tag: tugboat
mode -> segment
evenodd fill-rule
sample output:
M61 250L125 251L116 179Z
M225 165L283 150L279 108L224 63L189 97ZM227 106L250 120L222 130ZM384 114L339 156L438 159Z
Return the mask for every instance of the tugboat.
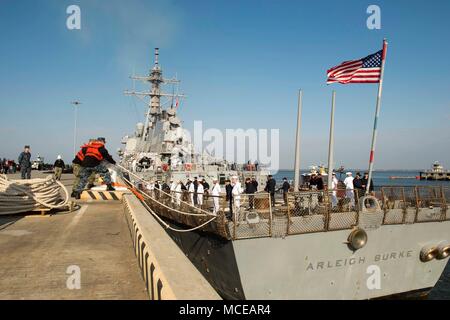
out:
M450 172L449 170L445 170L441 164L437 161L432 165L432 166L431 170L425 170L427 171L420 172L420 180L433 180L450 181Z
M448 208L449 190L441 187L383 187L376 196L330 190L289 192L286 199L278 198L273 202L269 194L261 189L270 173L262 167L257 168L231 165L226 161L195 153L193 146L184 134L175 101L184 95L163 93L162 86L166 84L178 84L178 79L164 79L158 60L158 49L155 49L155 63L148 76L134 77L151 85L149 92L126 91L127 94L149 99L145 121L137 124L134 134L123 138L124 149L119 151L123 178L141 194L141 199L150 212L160 218L169 235L220 295L226 299L370 299L400 294L405 295L426 294L437 282L447 264L450 253L450 212ZM194 181L196 177L205 179L210 186L213 180L218 180L222 188L217 209L214 196L204 194L203 202L198 200L199 193L169 188L173 183ZM224 194L224 181L232 177L235 186L248 177L253 178L259 183L257 194L235 193L231 199Z
M36 159L32 161L31 169L36 170L44 170L44 158L39 155L38 155Z

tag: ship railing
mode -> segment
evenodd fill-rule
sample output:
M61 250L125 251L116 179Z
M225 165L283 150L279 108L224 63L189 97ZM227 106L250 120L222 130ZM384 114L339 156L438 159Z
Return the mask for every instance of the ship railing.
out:
M218 217L203 230L214 232L226 238L236 240L263 237L282 237L289 235L351 229L359 223L361 214L370 213L371 209L361 202L365 193L360 190L339 190L333 190L289 192L283 197L276 196L274 206L270 194L265 192L260 192L253 194L241 194L230 201L225 195L215 196L205 193L201 197L203 201L199 201L198 195L187 191L180 192L155 190L147 193L152 195L152 203L163 215L181 223L192 226L198 225L206 221L213 215ZM400 224L450 220L450 212L447 208L450 197L450 188L421 186L419 187L382 187L374 194L378 200L375 210L382 220L381 224Z
M337 190L307 191L291 192L287 192L287 218L288 222L287 226L286 235L339 230L350 229L358 223L360 207L359 199L364 195L358 190L349 190L339 189Z
M265 192L259 192L252 194L244 194L234 195L230 201L223 193L219 196L214 196L206 192L202 194L186 191L173 191L167 192L155 190L154 195L156 205L160 204L158 208L164 215L174 220L191 226L203 222L198 215L180 215L179 211L192 212L199 210L210 215L216 215L217 219L203 229L203 230L215 232L224 237L230 239L244 239L264 237L271 237L276 226L273 222L272 209L270 194ZM280 232L286 230L284 226Z
M439 186L413 186L409 187L381 187L381 195L382 207L384 211L384 215L383 224L396 224L424 222L450 220L450 214L448 208L448 204L450 193L447 187Z
M231 201L228 201L228 207L226 210L227 214L231 221L227 222L228 231L233 239L242 239L264 237L271 237L273 234L273 215L270 194L265 192L259 192L252 194L246 194L234 195Z

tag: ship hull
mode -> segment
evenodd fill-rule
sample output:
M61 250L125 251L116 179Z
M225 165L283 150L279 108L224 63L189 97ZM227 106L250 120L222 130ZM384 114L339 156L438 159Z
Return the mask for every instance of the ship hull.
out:
M366 246L353 252L346 243L350 230L291 235L284 238L272 238L243 239L233 241L221 239L215 235L199 231L186 233L169 232L170 235L198 269L224 299L369 299L387 297L412 297L412 293L422 296L436 284L447 263L448 259L423 262L419 259L421 249L428 244L437 244L450 239L450 221L398 225L385 225L373 230L367 230L368 241Z

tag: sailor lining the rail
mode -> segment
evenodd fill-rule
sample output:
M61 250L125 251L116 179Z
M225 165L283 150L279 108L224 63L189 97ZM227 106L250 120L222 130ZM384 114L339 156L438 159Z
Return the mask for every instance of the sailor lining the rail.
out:
M158 180L156 180L156 182L154 186L155 192L156 190L155 194L156 198L159 198L161 188L160 181Z
M235 216L235 221L239 221L240 204L241 200L241 196L240 196L243 192L244 191L239 181L237 176L233 176L231 179L231 183L233 187L232 191L233 201L233 212Z
M181 202L182 190L182 182L180 179L176 185L175 190L175 195L176 205L179 206L180 206Z
M219 204L221 189L219 182L218 184L218 179L213 179L213 186L211 190L211 195L213 198L213 206L214 204L213 210L213 214L217 215L217 213L219 210L220 209Z
M188 190L192 206L194 206L195 205L194 200L195 186L193 182L189 183L188 181L189 185L189 186Z
M153 181L154 180L150 180L149 183L146 184L146 188L149 192L151 197L154 197L154 193L155 185Z
M170 192L172 196L171 198L171 202L174 203L174 199L176 187L177 187L177 183L172 180L174 179L170 179Z
M202 181L200 181L198 182L197 193L197 202L200 207L203 205L203 201L204 187Z
M352 208L355 206L354 191L354 186L353 181L354 179L352 175L352 172L347 172L346 175L347 176L344 180L344 182L346 189L346 198L350 200L350 204Z
M332 206L333 208L337 206L338 202L337 195L338 181L337 177L335 172L332 173L331 188L332 191L331 196L331 200Z

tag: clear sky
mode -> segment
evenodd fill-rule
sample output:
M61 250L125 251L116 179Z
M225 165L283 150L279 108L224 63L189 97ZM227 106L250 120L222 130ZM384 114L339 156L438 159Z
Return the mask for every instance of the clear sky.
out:
M160 47L160 62L167 78L177 73L182 82L180 89L190 97L180 104L180 114L187 129L192 128L194 120L204 120L204 128L280 128L281 168L292 168L294 160L297 90L304 89L302 136L302 167L322 163L326 164L331 90L337 90L335 133L335 157L337 166L367 168L377 85L326 85L326 69L347 60L361 58L380 49L384 36L389 42L375 164L376 169L413 169L428 168L435 159L450 169L450 36L450 1L361 1L253 1L185 1L105 1L25 1L1 0L0 5L0 157L16 158L25 144L31 144L33 155L42 154L50 163L60 153L68 163L72 159L74 111L69 102L77 98L83 102L79 110L79 143L93 136L106 136L111 153L115 153L122 136L133 131L135 123L143 118L144 106L139 102L123 95L123 90L132 87L128 75L146 73L151 66L154 47ZM71 3L81 7L81 30L67 30L66 25L66 9ZM372 3L381 7L381 30L369 30L366 26L367 8Z

